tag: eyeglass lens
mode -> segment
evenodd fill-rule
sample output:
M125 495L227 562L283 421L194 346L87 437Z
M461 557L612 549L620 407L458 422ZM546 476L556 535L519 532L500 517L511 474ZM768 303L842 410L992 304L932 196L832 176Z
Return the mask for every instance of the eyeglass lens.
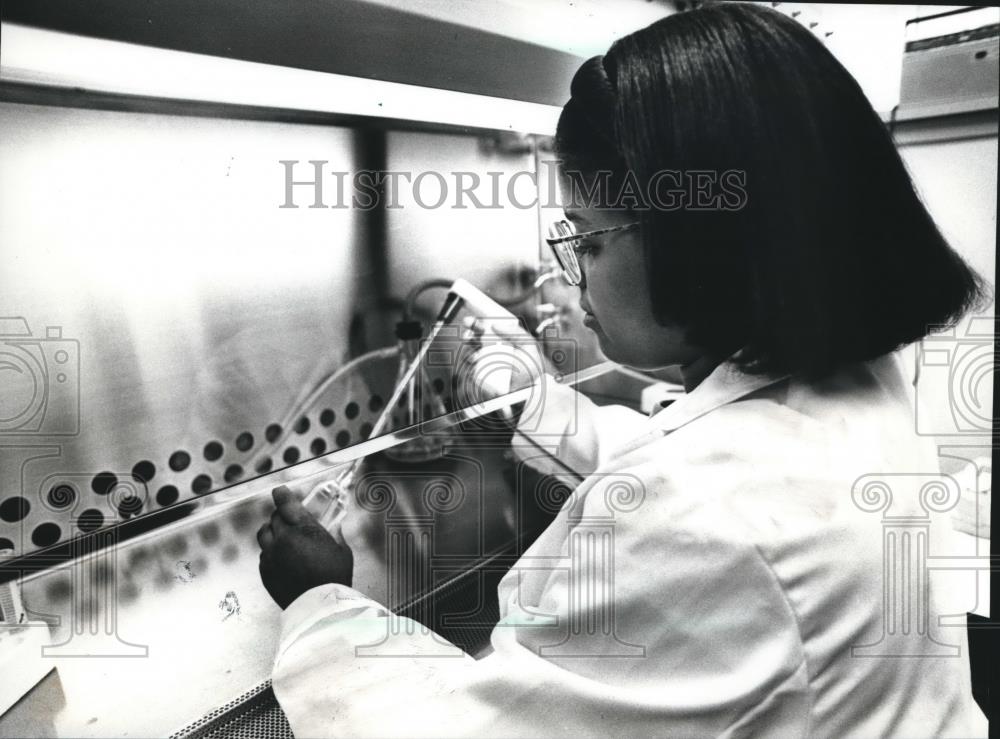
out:
M582 280L582 273L574 247L576 243L575 239L554 244L550 244L556 259L563 271L563 276L570 285L579 285ZM576 235L576 229L569 221L563 220L552 224L549 230L551 238L556 239Z

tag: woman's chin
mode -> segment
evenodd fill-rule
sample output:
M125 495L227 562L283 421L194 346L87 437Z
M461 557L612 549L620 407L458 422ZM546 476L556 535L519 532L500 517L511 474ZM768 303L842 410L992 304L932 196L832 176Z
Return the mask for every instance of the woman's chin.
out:
M598 345L601 352L608 360L621 364L625 363L621 357L621 353L618 347L617 348L599 328L594 330L598 340Z
M598 339L598 345L601 352L607 360L641 371L659 369L671 364L679 364L680 362L671 362L656 356L647 356L648 353L625 350L619 345L614 342L600 330L594 332Z

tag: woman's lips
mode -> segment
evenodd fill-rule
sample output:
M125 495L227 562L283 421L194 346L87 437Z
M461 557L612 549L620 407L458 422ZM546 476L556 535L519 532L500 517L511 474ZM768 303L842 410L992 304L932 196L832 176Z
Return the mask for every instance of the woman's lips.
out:
M590 313L585 313L582 322L585 327L593 329L599 325L598 321L594 315Z

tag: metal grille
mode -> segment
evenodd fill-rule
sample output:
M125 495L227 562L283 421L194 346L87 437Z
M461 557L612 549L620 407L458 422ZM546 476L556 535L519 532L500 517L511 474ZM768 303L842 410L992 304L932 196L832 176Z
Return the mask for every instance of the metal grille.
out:
M182 729L171 736L171 739L293 739L291 728L274 695L270 680L260 685Z

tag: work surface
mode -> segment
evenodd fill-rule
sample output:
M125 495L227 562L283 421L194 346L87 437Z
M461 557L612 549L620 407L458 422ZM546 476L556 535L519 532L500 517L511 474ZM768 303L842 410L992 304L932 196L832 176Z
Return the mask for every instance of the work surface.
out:
M22 599L31 619L49 622L52 648L36 658L56 668L0 719L0 736L168 736L268 679L278 636L280 612L259 582L256 531L273 510L269 488L253 490L230 489L226 498L164 528L77 559L66 565L26 579ZM522 545L516 533L530 530L538 510L515 492L524 486L524 471L501 446L453 446L442 460L405 466L379 455L366 461L343 532L355 553L354 586L371 597L438 627L445 616L428 599L414 600L483 562L492 562L493 575L507 566ZM445 634L468 649L481 644L495 618L495 577L486 576L476 586Z

